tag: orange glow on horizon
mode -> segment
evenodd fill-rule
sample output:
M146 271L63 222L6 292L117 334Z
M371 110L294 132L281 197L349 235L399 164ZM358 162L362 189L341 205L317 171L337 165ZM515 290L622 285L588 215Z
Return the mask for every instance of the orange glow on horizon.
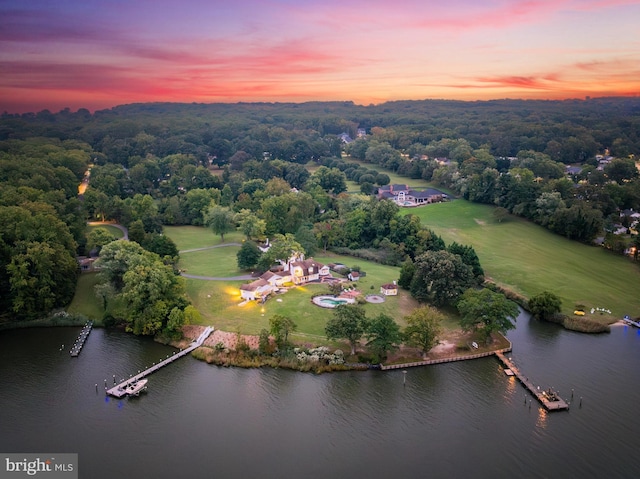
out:
M344 2L308 0L302 9L284 1L265 2L242 0L231 5L192 0L162 0L153 15L136 2L114 4L106 0L90 10L77 11L72 2L46 2L33 8L0 6L0 61L3 73L0 77L0 111L19 112L86 108L92 111L129 103L152 102L178 102L195 103L350 101L362 105L415 99L489 100L494 99L562 99L609 96L637 96L640 92L640 51L637 47L637 20L640 16L640 3L629 0L541 0L531 1L463 0L446 3L431 1L407 0L400 5L359 0ZM615 27L615 35L597 34Z

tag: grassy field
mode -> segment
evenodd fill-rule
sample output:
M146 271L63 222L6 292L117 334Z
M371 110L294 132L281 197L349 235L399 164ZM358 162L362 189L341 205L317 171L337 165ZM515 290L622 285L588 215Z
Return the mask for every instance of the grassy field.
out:
M244 271L237 270L237 256L240 246L230 245L198 251L185 252L181 253L180 258L179 266L182 271L189 274L201 276L207 276L226 277L242 275L248 273Z
M271 315L279 314L291 317L299 327L293 337L296 341L325 342L324 331L327 319L331 317L331 311L311 304L311 295L328 292L328 286L317 284L294 288L286 293L270 299L263 305L252 302L240 307L241 300L239 288L243 281L212 281L187 279L187 293L194 305L202 314L203 324L212 325L225 331L239 331L244 334L258 334L262 328L268 328ZM236 261L237 245L182 253L179 267L194 275L228 277L244 273L237 270ZM397 279L400 269L349 257L325 254L315 256L316 260L323 263L340 262L351 267L357 265L367 274L357 284L359 290L365 295L379 292L380 285ZM189 227L165 227L165 233L175 241L180 251L212 246L212 233L205 228ZM370 317L383 313L395 318L399 324L404 325L404 316L410 313L417 305L405 292L396 297L391 297L381 304L367 304L363 307ZM239 240L239 236L228 235L229 240Z
M164 233L175 242L179 251L201 248L223 244L219 235L215 235L210 229L204 227L192 226L163 226ZM245 237L239 232L234 232L225 235L224 244L229 243L240 243Z
M95 321L101 320L103 316L103 311L101 303L94 293L94 287L98 282L98 273L83 273L79 277L74 297L71 303L67 309L68 312L74 314L81 314Z
M615 255L601 248L584 245L551 233L542 227L513 216L499 224L493 219L491 206L471 203L463 200L455 200L450 202L403 210L420 216L422 223L440 235L448 244L454 241L474 246L487 276L498 283L529 297L546 290L552 291L563 299L563 313L571 314L578 303L584 305L587 309L600 307L611 310L613 315L594 319L609 322L626 314L640 316L640 267L626 258Z

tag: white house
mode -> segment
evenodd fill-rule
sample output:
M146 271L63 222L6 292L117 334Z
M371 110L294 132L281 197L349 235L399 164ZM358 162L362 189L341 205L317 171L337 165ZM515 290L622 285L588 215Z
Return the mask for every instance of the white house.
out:
M383 284L380 289L380 293L383 295L388 296L394 296L398 294L398 288L395 282L393 283L387 284Z
M246 284L240 286L241 298L245 300L261 300L273 292L274 288L268 281L262 278L260 278L250 283Z
M290 274L282 272L267 271L259 277L265 280L274 287L281 287L284 283L292 281Z
M347 276L350 281L354 282L359 280L360 278L360 273L356 271L351 271Z
M314 281L318 281L322 277L328 276L331 273L329 267L312 259L305 260L303 255L299 255L291 258L284 266L284 272L290 274L291 280L294 284L303 284Z

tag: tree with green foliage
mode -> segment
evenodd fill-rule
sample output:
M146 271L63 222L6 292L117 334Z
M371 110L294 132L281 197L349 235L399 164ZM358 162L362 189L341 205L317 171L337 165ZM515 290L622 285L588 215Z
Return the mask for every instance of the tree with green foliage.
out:
M437 309L429 306L424 306L414 310L411 314L405 317L407 325L404 331L404 335L405 341L408 345L420 348L423 353L423 358L426 359L429 351L440 342L437 339L442 332L442 328L441 324L444 317Z
M296 331L297 327L296 323L290 318L282 315L276 314L269 319L270 331L271 335L275 338L276 345L281 349L288 347L288 337L290 333Z
M448 246L447 251L454 254L459 255L464 263L472 268L473 275L480 285L484 280L484 271L480 264L480 261L473 247L469 245L463 245L453 242Z
M87 236L87 240L86 249L87 252L94 252L97 256L104 245L116 240L116 237L112 234L105 228L101 227L93 228Z
M562 303L560 298L552 292L544 291L530 298L528 302L528 309L531 314L538 319L543 320L548 320L556 314L560 312Z
M166 235L155 233L150 233L145 235L142 245L146 250L155 253L163 259L168 258L167 261L173 264L178 262L179 256L179 252L177 246L173 240Z
M317 249L317 240L313 231L313 225L309 223L301 225L295 233L295 239L303 248L306 256L310 256L314 255Z
M72 300L75 289L78 270L78 264L74 257L59 244L46 242L31 241L16 245L11 261L6 267L10 283L13 313L21 317L32 319L49 312L54 308L64 306Z
M413 297L422 302L429 302L436 306L440 306L455 303L463 292L474 285L476 281L474 277L472 268L464 263L459 255L444 251L428 251L415 259L415 272L410 284L410 291Z
M274 348L271 342L269 330L262 328L259 334L259 338L258 349L261 354L270 354L274 352Z
M399 279L398 280L398 285L404 289L409 290L416 270L415 264L410 257L407 257L401 266Z
M460 324L464 331L475 331L480 333L486 343L490 342L492 333L496 332L505 333L509 330L516 328L513 322L517 317L519 312L517 304L509 300L501 293L497 293L485 288L481 289L469 288L461 297L456 306L461 315Z
M237 265L240 270L249 270L255 267L258 263L262 255L261 251L255 243L251 241L244 241L236 256L237 256Z
M168 324L170 314L175 307L183 311L189 304L186 298L184 279L175 274L172 267L163 263L157 254L147 251L135 242L116 241L103 246L97 265L101 268L100 274L102 279L112 285L115 298L120 301L127 314L123 314L127 330L137 335L153 335L163 330L170 331L180 323L184 323L185 317L173 312L172 325Z
M309 181L313 184L317 184L321 186L323 190L336 195L347 190L346 177L343 172L336 168L329 168L325 166L321 166L310 176Z
M364 333L364 327L366 319L366 315L364 310L361 306L355 305L339 305L333 311L333 316L327 322L325 329L326 336L330 340L341 339L345 339L349 342L351 349L351 355L355 355L356 347L357 343Z
M140 220L135 220L129 224L128 231L128 239L133 242L135 242L141 245L144 241L146 235L143 222Z
M266 271L277 262L284 263L294 256L299 256L304 253L304 249L295 239L294 235L288 233L284 235L279 234L275 235L268 250L262 254L258 262L259 269Z
M224 235L235 230L236 226L235 220L235 216L229 207L212 204L209 208L205 216L205 222L211 229L214 233L220 235L222 243L224 241Z
M374 356L374 361L380 361L386 359L388 352L396 350L402 341L402 336L399 325L389 315L381 314L373 318L366 320L364 324L364 334L368 341L366 345Z
M236 213L235 220L238 223L240 231L244 234L247 240L259 240L264 239L266 228L266 221L256 216L255 212L245 208Z

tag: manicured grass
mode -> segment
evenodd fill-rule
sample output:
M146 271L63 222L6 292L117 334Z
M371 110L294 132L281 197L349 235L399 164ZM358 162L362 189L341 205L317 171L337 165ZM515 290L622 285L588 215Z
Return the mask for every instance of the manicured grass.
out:
M454 241L474 246L487 276L499 283L530 298L547 289L562 298L564 314L572 314L577 304L583 305L588 309L600 307L611 310L612 316L602 317L597 313L592 319L610 322L626 314L640 316L640 267L626 258L615 255L599 247L585 245L566 239L521 218L511 216L500 224L493 219L493 206L472 203L464 200L456 200L402 211L418 215L423 223L443 238L447 244Z
M271 315L280 314L292 318L299 328L292 339L316 343L325 341L324 332L326 321L332 316L332 310L318 307L310 302L313 294L328 293L328 286L320 284L312 284L291 289L286 293L272 297L263 305L252 302L240 307L241 302L239 288L243 281L212 281L187 279L187 292L190 299L202 315L204 324L209 324L226 331L239 331L244 334L258 334L262 328L268 329ZM356 283L357 288L365 295L379 292L380 285L398 279L399 269L349 257L325 254L314 257L321 263L339 262L350 266L359 265L367 274ZM396 297L388 297L384 303L363 305L368 316L374 316L382 313L393 317L399 324L404 325L404 316L408 315L418 304L405 292ZM231 268L225 272L220 269L218 275L232 275L237 273ZM214 253L216 249L202 251L203 255Z
M215 235L210 229L204 227L192 226L163 226L163 232L176 243L179 251L189 250L199 248L204 248L210 246L218 245L223 243L219 235ZM224 243L240 243L244 237L240 232L234 232L225 234Z
M100 228L106 229L109 233L117 239L121 239L124 235L123 231L116 227L108 224L96 224L92 225L87 225L86 234L88 235L93 229Z
M79 277L74 297L71 303L67 309L68 312L74 314L81 314L93 320L101 320L103 316L103 311L101 303L94 293L94 287L98 282L98 273L83 273Z
M241 247L230 245L227 246L202 250L198 251L184 252L180 254L180 260L177 266L185 273L201 276L206 276L225 277L242 275L248 273L244 271L237 270L237 253Z

